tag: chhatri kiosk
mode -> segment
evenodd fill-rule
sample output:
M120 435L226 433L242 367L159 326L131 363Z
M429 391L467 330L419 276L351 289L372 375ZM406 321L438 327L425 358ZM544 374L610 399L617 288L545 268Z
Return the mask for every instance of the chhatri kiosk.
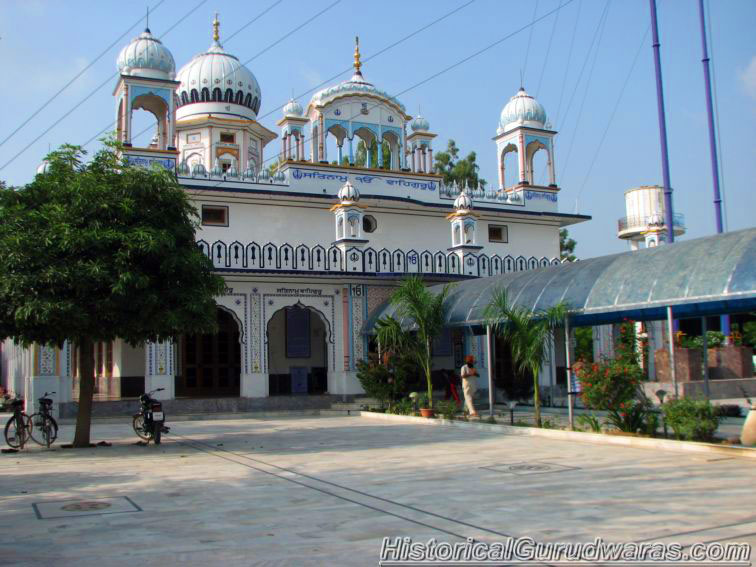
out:
M305 107L294 99L283 107L277 134L256 121L262 104L261 87L253 73L223 47L216 17L212 44L177 72L169 49L147 30L123 49L117 62L120 73L115 90L118 139L124 144L126 159L138 165L158 164L174 171L203 219L196 241L228 283L225 293L217 299L218 333L132 347L121 341L96 345L97 393L96 412L158 386L163 399L188 399L193 409L207 399L208 408L311 407L330 403L330 397L361 394L355 363L368 357L371 346L362 326L407 274L421 274L430 284L532 269L560 262L559 229L589 218L558 212L558 188L554 174L553 137L543 107L521 88L504 106L494 140L500 166L498 186L481 189L448 185L433 170L433 134L427 118L410 116L401 102L365 79L357 43L354 52L354 73L350 79L317 92ZM76 353L72 346L20 348L7 341L3 346L3 384L29 400L54 389L62 412L71 415L77 394ZM481 338L456 330L443 336L434 347L436 369L458 367L464 354L474 354L486 368ZM151 144L138 148L132 126L132 112L143 108L154 115L157 125ZM537 152L546 151L549 185L536 185L532 160ZM514 151L514 174L504 170L505 158ZM367 155L365 165L356 165L360 146ZM271 143L280 135L280 145L271 151Z

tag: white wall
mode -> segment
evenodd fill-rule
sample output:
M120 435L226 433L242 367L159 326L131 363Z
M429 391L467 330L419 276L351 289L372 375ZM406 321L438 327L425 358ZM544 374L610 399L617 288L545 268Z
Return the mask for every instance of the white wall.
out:
M336 201L312 205L304 203L279 204L281 199L271 202L253 202L218 198L217 194L192 197L199 210L202 204L229 205L229 227L202 226L196 239L203 239L210 244L220 239L227 244L237 240L243 244L254 241L261 245L268 243L297 245L303 243L311 247L318 244L328 247L335 239L335 216L329 209ZM369 241L366 245L378 250L382 248L423 251L446 251L452 244L450 223L446 218L447 210L419 211L387 206L386 202L365 200L360 203L369 205L364 214L373 216L379 225L375 232L362 234ZM553 222L539 224L510 216L485 213L478 222L476 242L484 247L482 252L488 254L553 258L559 256L559 225ZM508 226L508 243L488 242L488 223Z
M113 373L114 377L136 377L145 376L145 350L144 346L132 347L120 339L115 341L113 359L114 357L114 366Z

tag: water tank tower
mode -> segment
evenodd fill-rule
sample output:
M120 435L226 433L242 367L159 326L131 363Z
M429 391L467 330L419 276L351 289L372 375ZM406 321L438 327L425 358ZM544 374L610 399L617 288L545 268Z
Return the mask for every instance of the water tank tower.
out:
M665 220L664 194L661 186L654 185L634 188L625 191L626 216L618 220L618 238L630 241L631 250L638 250L643 242L646 247L654 247L666 241L667 226ZM673 214L673 229L676 237L685 233L684 218L682 214Z

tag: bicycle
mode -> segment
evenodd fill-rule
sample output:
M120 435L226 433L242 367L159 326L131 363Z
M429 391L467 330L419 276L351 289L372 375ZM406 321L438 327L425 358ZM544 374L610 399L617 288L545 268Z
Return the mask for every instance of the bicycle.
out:
M13 410L13 415L8 421L5 427L4 434L6 442L12 449L23 449L30 435L32 426L30 418L23 410L24 400L20 399L11 401L11 406Z
M33 414L30 418L32 427L30 433L32 439L38 444L49 448L57 438L58 430L58 426L56 421L51 415L53 400L46 396L54 394L57 392L45 392L44 396L39 399L40 411Z

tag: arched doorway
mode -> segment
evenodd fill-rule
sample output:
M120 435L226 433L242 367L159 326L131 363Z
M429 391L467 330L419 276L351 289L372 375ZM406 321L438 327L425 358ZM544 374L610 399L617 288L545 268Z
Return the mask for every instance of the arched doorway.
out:
M267 326L267 361L269 380L269 395L325 394L328 388L328 341L329 331L327 323L317 311L300 304L277 310L269 320Z
M176 380L176 397L207 397L240 396L241 358L240 329L235 317L226 310L217 308L218 330L217 334L187 335L182 336L180 344L180 368Z

